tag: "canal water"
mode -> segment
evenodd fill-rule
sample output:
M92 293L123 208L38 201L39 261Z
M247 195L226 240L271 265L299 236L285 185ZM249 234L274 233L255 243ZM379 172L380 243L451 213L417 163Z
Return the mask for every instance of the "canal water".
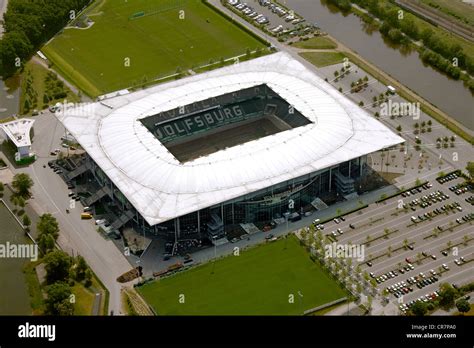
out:
M27 315L31 314L28 291L24 276L22 269L28 260L13 258L0 258L0 315ZM25 244L29 243L29 239L25 235L21 228L1 201L0 204L0 244L5 245L7 242L17 244Z
M316 22L321 28L343 44L350 48L371 63L383 70L459 122L471 130L474 130L474 98L470 91L464 86L462 81L456 81L424 64L419 57L418 52L406 50L402 52L397 48L387 43L378 31L370 31L362 20L354 14L344 16L335 8L328 6L324 0L286 0L286 5L312 23Z
M19 99L20 93L19 82L19 78L17 77L4 81L0 79L0 120L7 118L19 112Z

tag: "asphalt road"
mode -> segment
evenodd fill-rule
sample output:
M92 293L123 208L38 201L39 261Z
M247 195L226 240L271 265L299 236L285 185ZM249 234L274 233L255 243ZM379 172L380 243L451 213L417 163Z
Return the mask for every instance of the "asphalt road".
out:
M65 212L69 205L68 189L62 178L57 175L45 164L54 157L49 155L50 151L60 147L60 138L64 133L64 128L51 113L47 112L35 118L35 133L33 145L33 150L39 155L37 160L33 165L17 171L28 172L34 181L33 192L34 198L29 202L40 214L47 212L53 214L59 222L61 230L58 242L62 249L72 255L81 254L85 259L110 292L109 311L113 310L116 315L121 312L120 284L115 281L118 276L131 269L131 266L123 255L111 240L106 240L97 232L93 220L81 220L80 215L82 208L81 204L77 202L75 208L70 209L70 215Z

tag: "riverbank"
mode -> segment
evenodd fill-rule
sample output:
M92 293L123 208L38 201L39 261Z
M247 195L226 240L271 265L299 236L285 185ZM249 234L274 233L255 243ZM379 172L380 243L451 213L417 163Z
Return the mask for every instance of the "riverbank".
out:
M300 55L316 66L321 67L341 62L344 56L378 80L386 85L390 85L396 88L399 95L403 98L410 102L419 102L421 106L421 110L430 116L439 123L458 135L469 143L474 144L474 132L467 129L462 125L451 117L440 110L422 98L413 91L385 72L365 60L358 54L348 48L328 34L325 39L331 41L336 45L331 45L329 49L308 49L305 45L295 44L290 47L296 48ZM311 56L311 52L320 52L326 55L319 58L316 56ZM306 48L299 48L302 46Z
M397 89L397 93L403 98L411 102L419 102L421 105L421 109L442 125L458 135L469 143L474 144L474 132L469 130L457 121L427 101L422 98L416 93L388 74L362 58L361 56L339 43L339 48L348 58L365 71L373 76L378 80L387 85L391 85ZM336 41L333 37L332 39Z
M472 116L472 94L462 81L452 79L433 68L423 63L417 50L408 48L402 50L400 45L395 45L389 42L379 31L374 29L354 13L343 14L335 8L319 1L303 2L292 0L287 0L287 4L297 13L301 13L310 24L315 22L334 39L357 54L362 59L389 75L425 100L429 104L436 109L437 113L446 115L458 122L458 126L472 136L474 131L474 120Z

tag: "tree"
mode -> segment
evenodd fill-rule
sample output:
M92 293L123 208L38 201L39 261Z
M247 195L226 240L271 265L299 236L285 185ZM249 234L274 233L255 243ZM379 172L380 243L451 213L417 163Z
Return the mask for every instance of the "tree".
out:
M43 234L51 235L53 237L54 241L56 240L59 234L59 226L55 217L48 213L44 213L46 214L41 215L37 224L37 228L40 236Z
M404 249L406 250L408 246L408 242L409 243L407 239L404 239L403 244Z
M427 312L427 310L426 303L425 303L421 301L417 301L410 309L412 313L416 316L424 316Z
M395 129L399 132L403 131L402 130L402 129L401 125L397 125L399 126Z
M464 313L466 313L470 311L470 305L468 301L464 298L462 298L456 302L456 306L459 312Z
M474 181L474 162L468 162L466 168L466 169L468 172L472 182L473 179Z
M15 195L12 195L10 198L11 203L14 205L14 211L18 210L17 209L18 203L18 199L19 197Z
M30 196L30 191L29 191L33 185L33 182L27 173L20 173L18 174L17 174L13 177L12 186L15 190L17 195L18 195L22 197L26 197L26 198Z
M81 281L85 279L86 273L87 269L88 271L88 266L85 260L82 256L78 255L77 260L75 266L75 278L77 281Z
M454 301L456 294L456 290L448 283L444 283L440 285L439 298L439 302L440 306L446 309L448 309L454 306Z
M416 257L419 264L421 263L421 261L424 257L422 253L420 252L416 254Z
M54 249L55 245L55 240L52 235L46 234L42 234L38 237L38 241L37 239L39 249L45 254L49 253L50 251Z
M64 252L59 250L55 250L47 254L44 259L46 272L47 272L46 277L48 283L50 284L59 281L64 281L68 280L71 263L70 257Z
M47 297L45 300L46 310L46 314L51 315L59 315L63 316L68 315L74 315L74 305L71 299L71 290L69 286L64 282L57 282L47 287L46 291Z
M31 224L31 220L27 214L25 214L24 216L23 214L22 222L25 227L25 230L28 231L29 231L29 227Z
M24 208L26 204L25 199L24 201L23 197L19 196L21 197L18 197L18 206L21 206L19 207Z
M368 312L371 312L372 308L372 304L373 300L372 296L368 295L367 298L367 308Z
M86 288L89 288L92 284L92 273L90 269L87 269L85 273L85 282L84 284Z

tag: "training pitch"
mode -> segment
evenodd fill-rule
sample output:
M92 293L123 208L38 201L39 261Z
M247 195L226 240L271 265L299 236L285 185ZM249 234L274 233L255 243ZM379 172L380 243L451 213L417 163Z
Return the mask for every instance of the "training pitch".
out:
M344 297L347 294L314 263L295 237L291 236L287 239L279 240L241 252L240 256L229 256L203 265L161 280L146 284L138 289L141 294L159 315L301 315L304 311ZM294 297L294 303L289 302L291 293ZM184 303L180 303L180 295L184 295Z
M67 28L46 45L42 50L57 70L90 96L95 96L144 83L173 74L179 71L184 72L191 68L209 64L211 58L215 62L237 56L246 54L247 49L253 51L265 45L199 0L97 0L87 11L87 17L94 23L90 26L82 25L83 28ZM84 16L79 16L80 22L85 23Z

